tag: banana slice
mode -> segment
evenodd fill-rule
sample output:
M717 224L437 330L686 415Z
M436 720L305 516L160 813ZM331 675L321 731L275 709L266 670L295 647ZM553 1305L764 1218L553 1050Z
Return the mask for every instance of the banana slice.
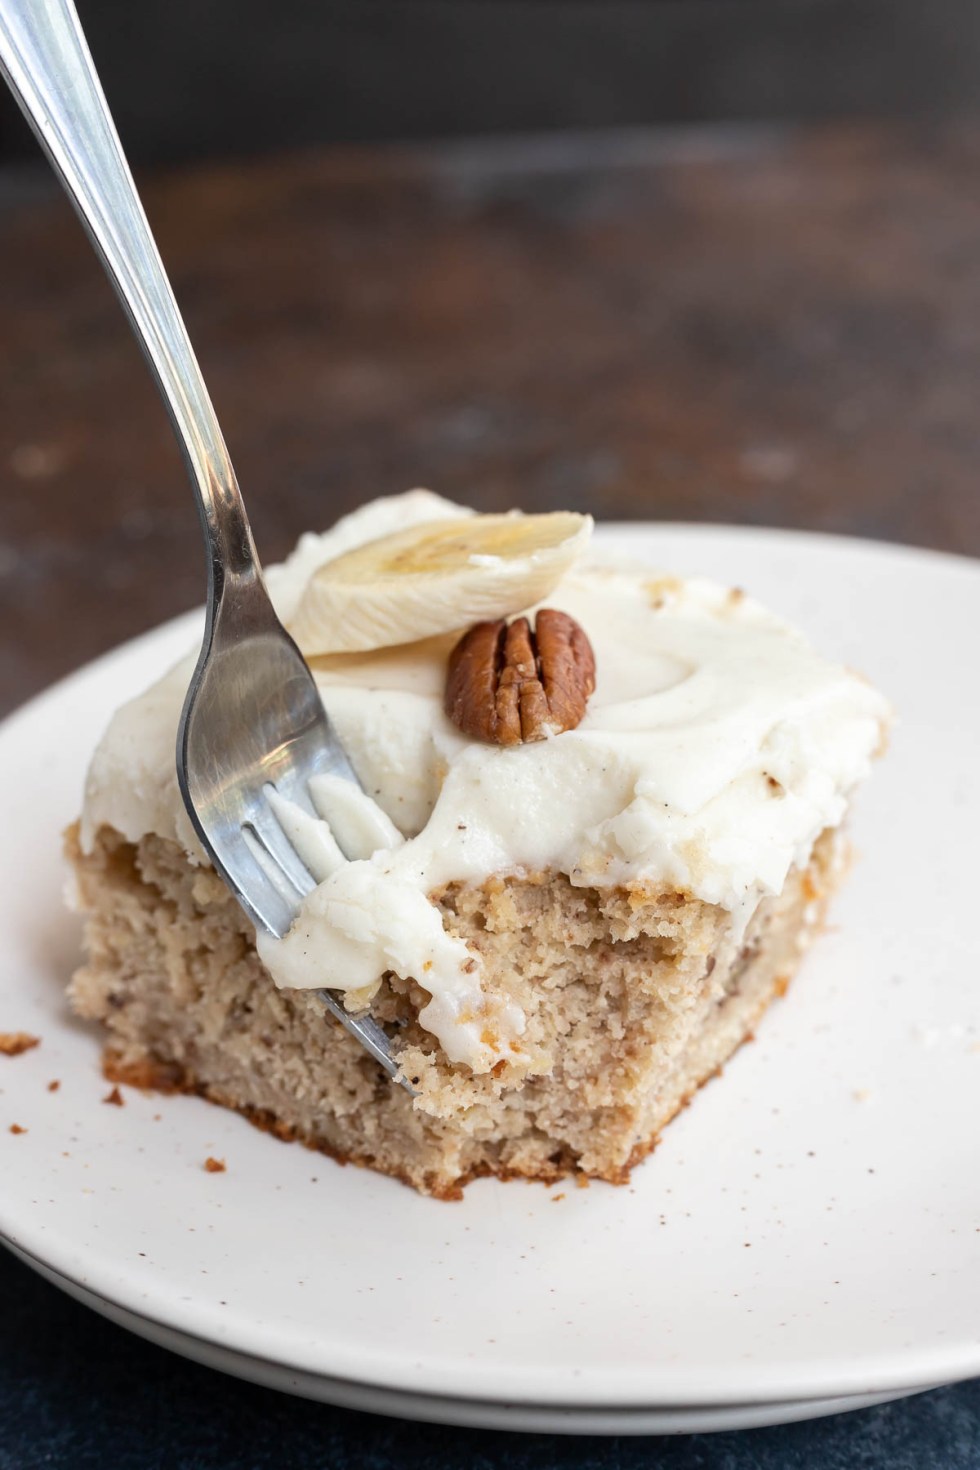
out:
M410 642L463 628L477 621L500 618L532 606L549 595L586 546L592 531L592 517L569 512L535 515L478 515L423 523L367 543L319 567L306 585L289 628L305 655L367 651Z

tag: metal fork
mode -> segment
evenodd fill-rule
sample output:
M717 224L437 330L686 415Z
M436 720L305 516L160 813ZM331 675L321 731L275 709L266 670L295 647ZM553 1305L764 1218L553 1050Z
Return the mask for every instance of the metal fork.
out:
M208 556L207 621L201 653L184 705L178 737L177 774L184 803L207 854L251 919L281 938L315 882L284 835L266 800L269 786L315 817L307 782L325 772L356 781L353 770L328 721L310 671L274 611L263 580L242 498L218 422L117 136L72 0L0 0L0 67L77 210L126 309L169 412L197 496ZM366 1014L353 1015L325 989L317 993L332 1013L394 1078L398 1071L382 1028Z

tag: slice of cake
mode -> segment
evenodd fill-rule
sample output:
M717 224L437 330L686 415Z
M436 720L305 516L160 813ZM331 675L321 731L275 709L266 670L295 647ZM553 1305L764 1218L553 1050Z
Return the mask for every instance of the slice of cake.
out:
M620 1183L677 1111L751 1032L771 999L785 990L845 864L841 828L850 796L883 743L888 706L862 678L819 657L799 634L740 592L584 554L583 517L537 531L531 522L477 517L424 491L367 505L323 536L309 535L267 580L281 614L296 633L364 789L313 791L324 821L279 814L318 882L285 940L259 935L204 858L178 794L174 756L177 723L193 657L115 715L90 767L82 822L68 837L89 956L70 986L75 1009L106 1027L105 1073L113 1080L197 1092L278 1133L400 1178L425 1192L449 1198L480 1174L551 1179L572 1171ZM411 1091L390 1081L312 993L326 985L382 1022ZM526 543L518 557L507 551L515 528Z

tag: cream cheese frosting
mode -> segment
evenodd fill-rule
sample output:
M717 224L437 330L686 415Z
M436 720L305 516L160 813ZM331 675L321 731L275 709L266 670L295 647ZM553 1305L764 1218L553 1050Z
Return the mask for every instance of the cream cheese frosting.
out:
M744 927L762 897L780 892L791 867L806 862L819 832L841 823L851 790L867 775L890 715L885 701L862 677L817 655L801 634L747 596L699 578L683 579L605 559L596 552L570 570L547 602L580 622L595 648L597 687L580 726L546 740L505 749L468 740L450 723L442 708L447 656L457 634L366 654L335 655L312 662L324 703L363 786L389 820L354 843L355 861L340 861L326 829L293 835L319 883L284 940L259 935L259 954L280 986L342 989L357 1003L367 1002L386 970L415 980L433 997L420 1016L452 1059L484 1072L506 1057L524 1029L520 1011L483 994L476 958L446 930L428 896L451 882L478 883L495 874L557 870L578 886L648 885L671 887L731 911L736 929ZM204 860L176 787L174 749L180 709L194 661L191 657L115 715L90 767L83 816L83 846L105 822L134 842L150 831L179 842L195 862ZM313 569L352 547L410 524L468 512L423 490L368 504L323 535L305 535L288 561L268 571L269 588L281 616L288 620ZM338 816L328 791L313 799L335 828Z

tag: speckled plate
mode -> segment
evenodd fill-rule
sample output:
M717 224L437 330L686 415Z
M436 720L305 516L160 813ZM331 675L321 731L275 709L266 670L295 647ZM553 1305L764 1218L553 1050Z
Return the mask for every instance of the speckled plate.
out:
M77 924L60 909L59 832L77 812L85 763L111 709L186 649L194 627L185 619L126 646L52 690L0 727L0 779L6 856L0 910L6 942L0 977L0 1030L40 1034L39 1048L0 1063L0 1233L32 1261L110 1314L186 1352L278 1386L351 1402L351 1391L395 1402L394 1412L518 1427L628 1428L643 1412L708 1427L800 1417L846 1395L852 1404L980 1373L980 1181L974 1137L980 1110L980 933L977 926L980 694L973 640L980 623L980 564L913 550L790 533L707 527L607 528L602 539L662 566L734 580L801 623L824 650L864 669L892 698L903 717L891 751L860 799L853 827L860 858L826 935L757 1037L677 1120L628 1188L475 1183L460 1204L438 1204L380 1177L277 1142L206 1102L125 1092L125 1107L104 1106L97 1034L68 1015L62 989L78 953ZM226 1173L204 1172L208 1155L226 1160Z
M408 1392L303 1372L243 1354L220 1344L197 1339L116 1306L57 1273L7 1243L12 1253L57 1287L110 1320L161 1346L210 1368L281 1391L347 1408L400 1418L473 1427L570 1434L663 1435L698 1433L776 1425L849 1412L906 1397L907 1391L764 1403L626 1408L561 1407L501 1401L471 1400Z

